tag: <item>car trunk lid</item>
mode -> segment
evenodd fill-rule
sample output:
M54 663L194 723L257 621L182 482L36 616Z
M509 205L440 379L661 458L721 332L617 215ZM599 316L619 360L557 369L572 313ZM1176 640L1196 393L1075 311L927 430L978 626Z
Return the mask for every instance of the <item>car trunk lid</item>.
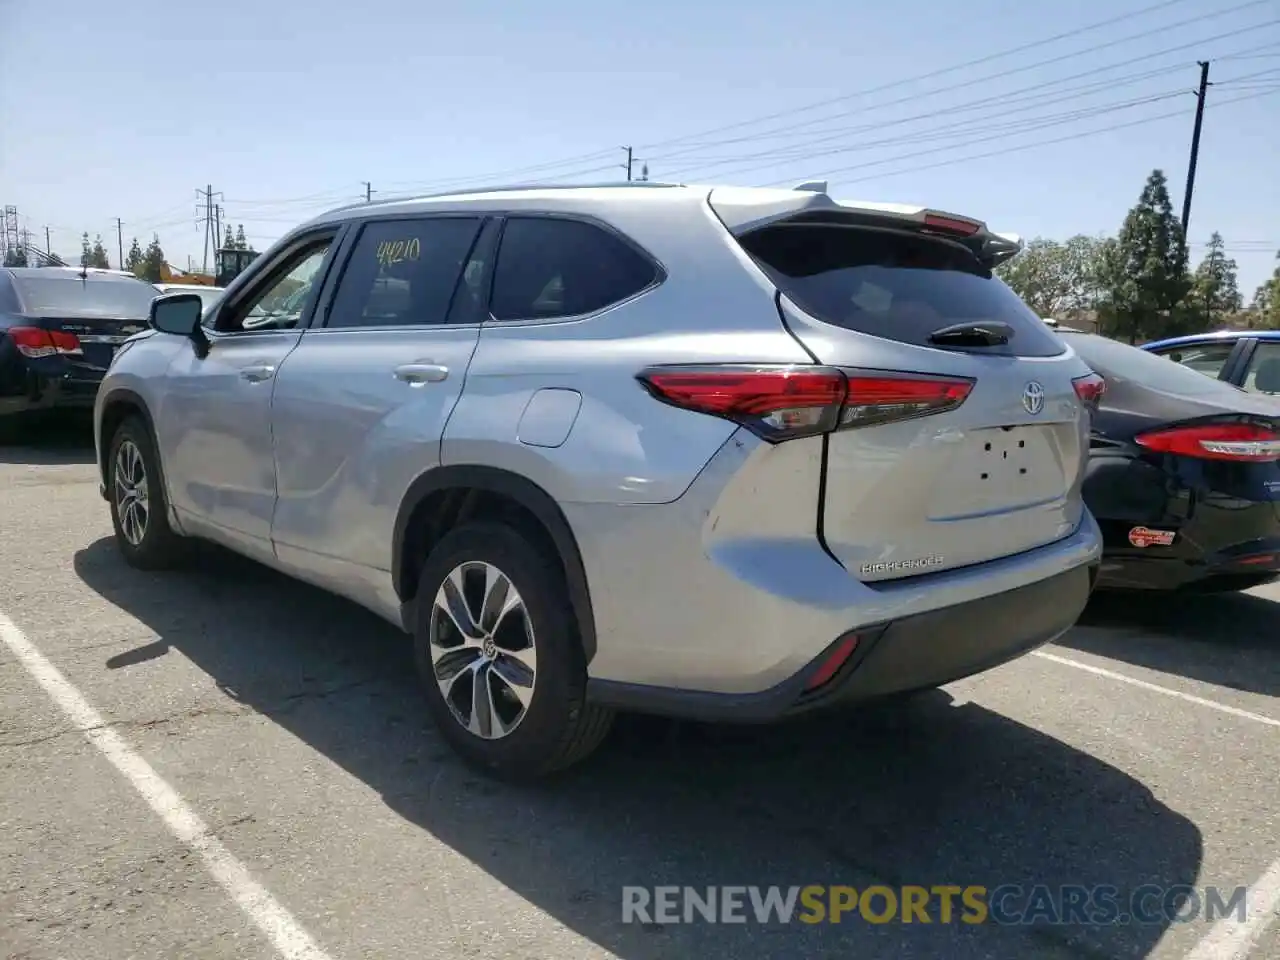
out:
M727 203L726 225L777 289L781 320L817 362L845 370L855 406L860 389L872 389L886 374L938 381L960 378L972 383L962 402L926 410L904 405L899 416L835 431L827 438L825 477L820 506L820 528L828 549L851 573L869 582L968 566L1032 549L1071 534L1082 517L1081 485L1087 448L1087 412L1072 382L1085 371L1077 356L989 270L1013 242L994 236L979 221L917 208L875 207L845 208L822 202L803 204L798 212L779 201L765 215L749 216Z

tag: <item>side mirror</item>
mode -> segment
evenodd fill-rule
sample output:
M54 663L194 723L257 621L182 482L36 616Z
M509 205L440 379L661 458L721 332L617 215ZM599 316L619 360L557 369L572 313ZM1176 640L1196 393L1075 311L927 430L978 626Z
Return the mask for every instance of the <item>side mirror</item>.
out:
M203 300L197 294L183 293L174 293L157 297L152 301L148 321L150 326L159 332L187 337L193 341L197 355L202 357L207 354L209 343L201 323L204 306Z
M152 301L149 316L149 326L160 332L190 337L200 323L204 303L198 295L186 293L176 293L159 296Z

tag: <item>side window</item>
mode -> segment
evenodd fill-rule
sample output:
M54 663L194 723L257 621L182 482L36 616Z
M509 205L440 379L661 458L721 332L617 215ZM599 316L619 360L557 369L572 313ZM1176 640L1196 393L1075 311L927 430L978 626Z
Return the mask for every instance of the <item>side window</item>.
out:
M265 286L243 303L233 306L229 312L216 314L218 332L233 332L263 329L290 329L297 326L310 296L321 279L321 270L332 241L326 238L298 251L273 270ZM213 316L206 306L206 316Z
M1235 347L1234 341L1230 342L1195 345L1185 345L1157 354L1212 378L1218 378Z
M443 217L408 220L368 222L358 238L336 290L326 325L331 328L437 325L448 321L450 305L482 222L476 218Z
M1265 394L1280 394L1280 342L1268 341L1260 341L1256 346L1248 364L1243 385L1246 391Z
M490 311L496 320L547 319L575 316L599 310L640 292L657 278L653 263L617 236L597 226L579 221L553 218L513 217L505 224L497 261Z

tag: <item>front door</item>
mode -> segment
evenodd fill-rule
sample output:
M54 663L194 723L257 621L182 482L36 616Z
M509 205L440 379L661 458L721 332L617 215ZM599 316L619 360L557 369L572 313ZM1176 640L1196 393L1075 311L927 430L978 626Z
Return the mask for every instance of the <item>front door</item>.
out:
M426 217L368 222L355 241L329 303L282 366L275 385L273 419L278 495L272 532L278 558L300 575L362 601L374 599L361 591L361 580L374 592L390 567L394 521L401 497L414 477L439 464L442 431L461 393L484 313L481 295L497 223L474 217Z
M276 496L275 462L271 429L272 396L279 368L300 340L308 300L298 292L314 288L323 276L333 237L322 234L283 252L244 292L218 307L207 319L210 346L203 355L192 347L183 351L171 364L156 424L172 502L187 532L209 537L256 556L270 557L270 524Z

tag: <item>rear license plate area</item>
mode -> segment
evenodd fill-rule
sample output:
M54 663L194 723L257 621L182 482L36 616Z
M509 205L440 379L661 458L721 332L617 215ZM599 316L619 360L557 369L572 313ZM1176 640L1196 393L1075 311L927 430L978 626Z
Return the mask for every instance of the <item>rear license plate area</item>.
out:
M970 431L962 448L957 450L935 485L932 519L950 519L1018 509L1050 501L1063 495L1065 476L1061 453L1054 442L1053 427L1038 425L988 428Z

